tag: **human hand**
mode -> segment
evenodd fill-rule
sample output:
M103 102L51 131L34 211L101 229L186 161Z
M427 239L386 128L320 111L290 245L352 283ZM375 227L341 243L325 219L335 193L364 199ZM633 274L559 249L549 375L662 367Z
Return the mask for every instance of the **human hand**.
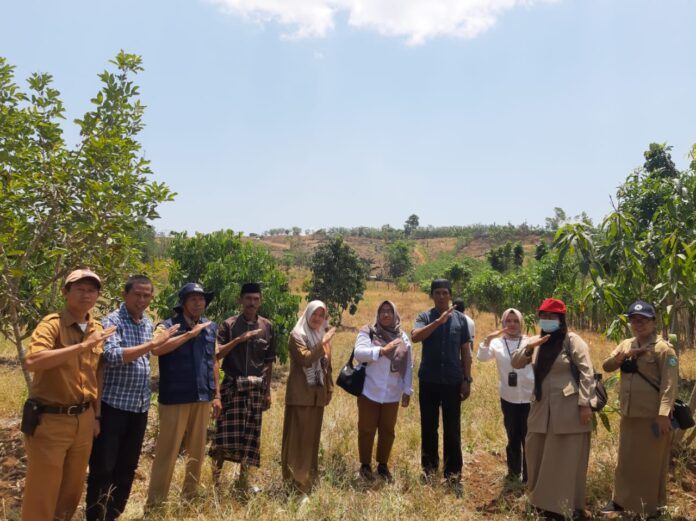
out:
M262 334L263 333L263 329L259 328L260 329L251 330L246 332L241 335L240 336L240 343L242 343L247 341Z
M264 399L262 409L264 411L266 411L270 409L272 403L271 396L270 392L264 396Z
M660 435L666 435L670 433L672 429L671 424L670 418L667 416L659 416L656 418L656 422Z
M387 356L389 355L398 348L398 346L402 344L403 342L401 338L398 338L390 342L381 348L381 351L382 355Z
M332 339L336 332L336 327L332 327L325 333L322 339L322 344L325 344L330 343L331 339Z
M93 428L93 436L95 439L100 435L101 429L100 420L95 418L95 420Z
M404 394L403 394L401 400L401 406L405 408L409 406L410 402L410 395Z
M201 332L211 324L211 321L207 321L207 322L195 324L191 330L189 332L192 337L198 336Z
M507 331L503 328L498 330L497 330L490 333L485 337L484 344L487 348L488 347L491 341Z
M461 382L460 393L460 401L464 401L468 399L470 395L471 390L470 387L470 382L466 381Z
M83 341L82 346L83 351L89 350L91 349L107 338L113 335L117 331L117 326L114 325L100 331L93 331L87 339Z
M531 350L539 346L544 344L550 339L550 335L547 334L533 341L531 341L527 344L526 349Z
M436 321L438 325L442 325L442 324L446 323L449 317L455 309L455 306L453 305L441 314Z
M579 406L580 424L584 425L588 424L591 420L592 415L592 411L590 406Z
M219 417L222 411L222 405L221 398L217 397L213 399L213 414L216 419Z
M162 345L178 331L180 327L180 324L175 324L169 328L162 331L155 336L151 342L152 349L158 347Z

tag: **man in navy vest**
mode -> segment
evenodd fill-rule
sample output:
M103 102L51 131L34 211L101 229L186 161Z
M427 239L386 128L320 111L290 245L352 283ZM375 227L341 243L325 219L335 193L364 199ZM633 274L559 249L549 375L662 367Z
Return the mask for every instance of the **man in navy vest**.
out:
M216 325L202 315L213 297L212 293L205 292L199 283L187 283L179 290L179 300L174 309L175 315L157 328L166 329L179 324L178 334L151 352L159 357L159 432L151 474L146 509L160 505L167 497L175 465L182 442L188 457L182 493L183 497L191 497L196 494L205 452L207 428L212 404L215 417L219 415L221 410L218 362L215 353Z

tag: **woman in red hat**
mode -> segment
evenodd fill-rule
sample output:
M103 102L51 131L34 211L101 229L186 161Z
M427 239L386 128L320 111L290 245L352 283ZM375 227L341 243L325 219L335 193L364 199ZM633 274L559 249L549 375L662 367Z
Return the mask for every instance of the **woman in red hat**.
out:
M525 348L513 353L512 366L519 369L531 363L534 370L534 394L528 419L528 432L525 443L528 472L528 492L531 505L542 511L547 519L581 518L585 516L585 488L590 446L591 414L590 402L594 395L594 372L587 345L577 334L568 332L566 321L566 306L562 300L547 298L538 309L541 334L532 338ZM576 367L579 378L574 378L572 365Z

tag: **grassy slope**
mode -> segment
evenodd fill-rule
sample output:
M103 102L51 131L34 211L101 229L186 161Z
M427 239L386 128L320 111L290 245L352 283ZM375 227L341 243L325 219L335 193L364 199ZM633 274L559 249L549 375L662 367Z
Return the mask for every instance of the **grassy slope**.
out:
M475 364L472 397L463 405L462 424L464 459L464 497L459 499L440 486L422 486L419 482L420 435L417 397L408 409L400 409L396 440L391 460L396 484L368 489L357 478L357 410L354 398L337 389L334 399L325 412L320 456L321 482L308 503L302 507L297 497L288 494L280 482L280 443L282 432L285 367L277 367L272 409L263 415L262 468L255 473L252 481L264 489L262 493L245 498L234 491L231 486L236 470L230 463L224 467L222 491L218 494L211 488L209 466L204 466L202 498L192 502L181 501L178 491L183 477L183 464L178 464L172 486L169 505L160 519L228 519L239 518L272 519L476 519L483 516L489 519L519 519L524 517L525 505L521 490L503 491L505 435L499 405L495 364ZM385 298L393 300L399 308L406 331L410 329L417 313L429 307L427 296L416 292L401 294L383 284L370 284L357 316L345 316L346 330L339 333L334 343L334 373L349 356L357 328L371 320L378 303ZM588 507L597 508L610 497L617 443L616 420L613 416L611 434L600 428L594 436L588 480ZM0 413L5 420L18 415L24 393L24 384L18 367L2 363L0 367ZM139 519L142 515L151 462L156 411L156 406L151 413L152 423L129 505L122 519ZM693 484L693 476L687 474L684 462L677 462L675 479L670 484L670 509L676 516L696 511L696 496L683 491L680 485L685 481ZM590 346L596 368L613 346L599 335L583 331L582 335ZM692 380L696 378L696 352L692 351L682 357L682 375ZM476 318L479 338L494 327L492 315L482 314ZM19 514L8 498L5 513L11 520ZM11 347L5 346L0 354L12 358ZM415 345L416 363L420 360L420 345Z

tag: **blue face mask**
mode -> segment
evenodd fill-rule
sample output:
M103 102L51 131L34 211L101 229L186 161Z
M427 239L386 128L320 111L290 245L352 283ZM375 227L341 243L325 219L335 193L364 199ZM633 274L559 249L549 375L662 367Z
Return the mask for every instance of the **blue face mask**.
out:
M547 333L552 333L557 331L560 327L560 321L556 319L540 319L539 324L542 330Z

